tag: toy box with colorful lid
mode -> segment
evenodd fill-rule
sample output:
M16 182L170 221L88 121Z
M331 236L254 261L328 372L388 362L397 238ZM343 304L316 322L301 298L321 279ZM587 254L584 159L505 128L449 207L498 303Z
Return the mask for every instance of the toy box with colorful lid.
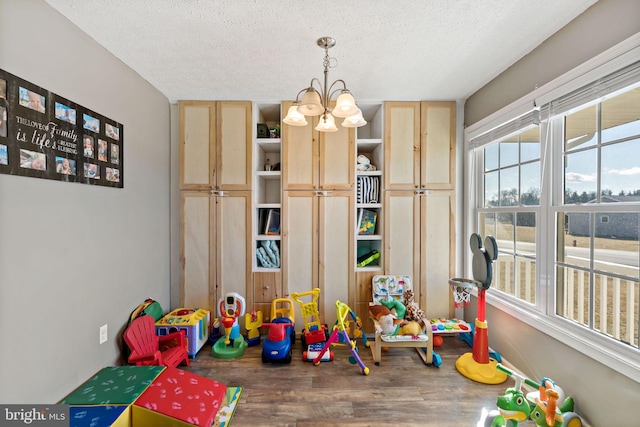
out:
M179 308L167 314L155 323L156 331L157 335L163 336L173 332L182 330L185 331L185 337L187 341L187 350L189 357L193 358L208 340L209 335L210 313L208 310L196 308L195 309Z

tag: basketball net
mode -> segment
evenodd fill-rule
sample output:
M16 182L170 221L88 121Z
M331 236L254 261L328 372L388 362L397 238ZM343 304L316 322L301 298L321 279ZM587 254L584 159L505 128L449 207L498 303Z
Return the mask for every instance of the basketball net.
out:
M454 304L455 308L466 307L471 304L471 287L464 287L460 286L452 285L452 288L454 300Z

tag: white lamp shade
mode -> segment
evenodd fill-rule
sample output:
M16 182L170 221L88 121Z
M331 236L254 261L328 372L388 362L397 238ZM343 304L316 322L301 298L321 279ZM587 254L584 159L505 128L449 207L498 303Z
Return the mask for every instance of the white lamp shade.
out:
M283 120L283 122L289 125L296 126L306 126L307 122L305 116L301 114L298 110L298 106L294 105L288 109L287 116Z
M322 104L319 93L313 88L308 88L301 100L298 108L298 112L306 116L317 116L325 112L325 110Z
M365 125L368 123L364 119L362 115L362 113L358 108L358 112L352 116L346 117L342 124L343 127L352 128L360 127Z
M338 131L338 130L335 124L335 120L332 114L327 113L321 117L318 124L315 129L319 131L326 132L334 132Z
M335 107L332 112L335 117L347 117L356 114L359 110L355 103L353 96L348 92L343 92L337 99Z

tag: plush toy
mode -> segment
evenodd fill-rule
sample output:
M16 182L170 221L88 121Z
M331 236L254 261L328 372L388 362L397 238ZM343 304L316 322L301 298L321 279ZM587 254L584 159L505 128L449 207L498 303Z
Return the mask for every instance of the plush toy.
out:
M398 333L398 335L410 335L414 336L419 335L423 333L423 329L420 323L416 321L404 321L400 326Z
M400 319L406 319L406 308L404 304L399 300L395 299L387 300L381 300L380 303L384 306L391 310L392 312L395 311L395 315Z
M370 163L369 159L365 156L360 154L357 158L357 170L360 171L375 171L376 167Z
M410 289L406 289L403 294L404 304L406 308L406 312L404 318L407 320L422 321L426 315L424 310L420 309L414 301L414 292Z
M403 322L403 320L396 317L391 311L391 310L383 305L376 305L378 304L369 306L369 312L371 316L379 322L383 335L391 335L396 334L399 324Z

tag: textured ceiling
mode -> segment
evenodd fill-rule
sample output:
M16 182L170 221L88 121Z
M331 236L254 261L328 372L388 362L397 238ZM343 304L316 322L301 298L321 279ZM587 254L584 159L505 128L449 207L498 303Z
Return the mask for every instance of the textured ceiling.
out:
M322 36L334 37L338 43L329 52L337 64L329 71L329 82L343 78L358 101L403 100L464 100L596 2L596 0L406 0L384 1L378 0L326 1L320 2L284 0L44 0L166 95L171 102L181 99L202 99L272 101L295 98L298 91L308 85L313 77L323 79L323 51L315 42Z

